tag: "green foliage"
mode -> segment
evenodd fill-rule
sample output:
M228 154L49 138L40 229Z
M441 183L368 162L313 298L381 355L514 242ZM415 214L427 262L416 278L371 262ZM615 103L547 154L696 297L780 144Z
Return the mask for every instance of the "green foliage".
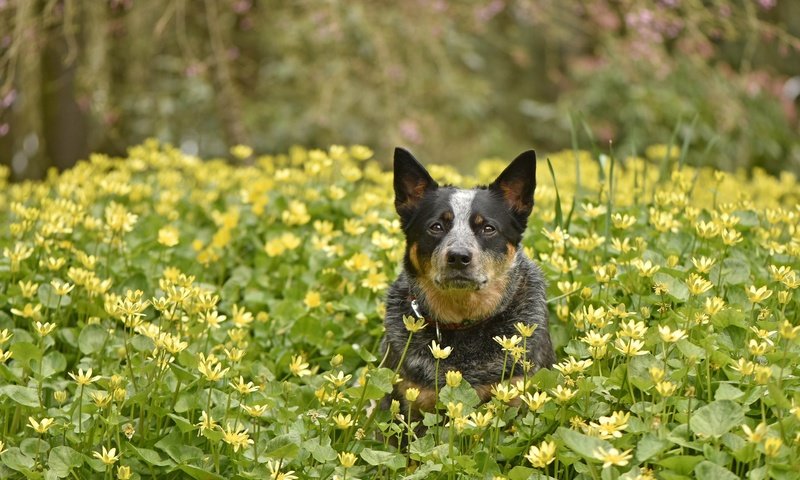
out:
M398 379L379 356L384 292L400 268L404 245L391 194L391 179L367 148L334 146L326 151L295 148L285 155L255 157L251 167L233 167L219 160L204 162L150 141L118 160L99 155L41 183L4 184L0 192L0 251L0 478L333 478L702 478L792 478L800 456L799 314L800 218L796 180L757 174L751 179L686 166L694 155L656 145L662 160L596 158L583 151L558 152L550 158L551 175L540 174L535 209L523 245L549 279L550 329L562 361L551 369L521 371L528 381L495 385L492 400L482 405L475 391L455 374L441 387L436 409L411 422L407 412L377 407ZM437 180L462 185L490 182L505 164L486 160L471 177L437 165L430 168ZM244 146L234 156L252 155Z

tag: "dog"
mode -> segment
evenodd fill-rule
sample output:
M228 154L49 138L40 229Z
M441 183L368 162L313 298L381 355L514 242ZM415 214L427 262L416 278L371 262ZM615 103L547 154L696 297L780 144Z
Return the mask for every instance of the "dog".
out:
M522 367L509 359L503 372L506 353L493 337L519 335L514 324L535 325L533 335L526 340L526 360L533 364L531 371L549 367L557 361L548 330L548 313L545 296L546 284L541 270L524 252L520 245L534 202L536 155L532 150L519 154L490 185L467 189L438 185L418 160L408 151L398 147L394 153L394 181L395 205L406 240L403 270L387 291L384 336L381 343L384 365L397 371L402 379L381 405L387 409L393 399L400 401L402 413L410 406L417 417L424 411L433 411L436 403L436 361L430 348L433 340L443 348L452 347L450 355L439 363L438 388L444 387L446 371L458 370L484 403L490 399L492 387L503 379L509 380L513 372L521 379ZM406 350L409 334L403 317L424 318L426 327L413 334ZM408 405L404 394L411 386L421 392L412 405Z

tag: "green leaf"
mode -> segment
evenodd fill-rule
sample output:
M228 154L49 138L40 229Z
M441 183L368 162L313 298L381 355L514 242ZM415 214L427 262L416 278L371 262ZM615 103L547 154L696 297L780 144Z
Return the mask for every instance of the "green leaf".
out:
M11 469L25 473L34 467L35 463L34 459L22 453L20 449L16 447L9 448L4 452L0 458L5 466Z
M648 433L639 440L636 450L636 459L640 462L644 462L652 458L667 449L672 443L666 440L660 439L652 434Z
M743 408L738 404L731 400L717 400L700 408L692 414L689 424L692 431L699 436L712 437L718 438L734 427L743 423L745 418Z
M37 360L42 358L42 353L38 346L32 343L26 342L19 342L11 345L9 349L13 354L13 359L25 366L26 368L30 368L30 362L35 359Z
M594 437L590 437L586 435L564 427L558 427L557 434L568 448L586 459L597 460L593 454L596 449L601 447L607 450L613 447L609 442Z
M179 464L176 468L182 471L187 474L192 478L199 480L223 480L226 478L211 471L207 469L200 468L192 465L183 464Z
M742 397L745 394L742 391L730 384L726 383L722 383L717 389L714 396L715 400L735 400Z
M126 451L126 454L132 452L147 464L154 466L166 466L173 465L173 461L166 459L162 459L157 451L145 448L138 448L129 443L124 443Z
M107 340L108 336L108 330L97 324L90 324L83 328L80 333L78 340L78 345L81 352L86 355L90 355L100 351Z
M43 306L50 309L55 309L60 306L64 306L70 302L69 300L65 300L56 294L54 287L48 283L42 283L38 289L38 298Z
M269 441L266 445L264 450L267 456L271 458L281 458L289 460L295 457L299 451L300 439L298 435L294 433L290 433L277 436Z
M682 455L675 455L677 456L672 456L657 462L660 465L682 475L689 475L698 463L704 460L702 456Z
M66 368L66 359L63 354L57 351L51 351L42 359L41 378L47 378L57 373L63 372Z
M321 438L317 437L304 441L302 445L303 449L309 452L316 461L323 463L335 460L337 457L336 451L330 446L331 440L327 437Z
M748 283L751 275L751 270L750 263L743 259L730 257L725 259L722 263L714 266L709 273L709 278L714 279L720 278L722 283L726 285L740 285Z
M48 458L48 465L52 472L59 478L64 478L68 476L73 469L80 467L83 463L83 456L73 449L67 446L56 446L50 450Z
M191 431L195 431L196 429L193 424L183 417L173 414L167 414L175 423L178 428L182 433L186 433Z
M738 480L738 477L729 470L721 466L706 460L704 460L695 466L694 471L697 480Z
M379 451L366 448L359 454L368 464L376 466L379 465L383 465L394 471L398 470L406 466L406 460L404 456L398 453L383 451Z
M40 404L37 392L33 387L24 387L17 385L5 385L0 387L0 398L5 396L20 405L38 408Z

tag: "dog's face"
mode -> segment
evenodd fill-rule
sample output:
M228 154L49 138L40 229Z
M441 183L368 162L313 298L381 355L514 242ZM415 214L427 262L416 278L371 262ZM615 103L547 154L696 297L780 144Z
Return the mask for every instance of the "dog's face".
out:
M511 266L532 209L535 184L535 153L531 151L524 152L511 163L490 186L468 190L447 186L440 187L421 164L408 151L397 148L394 157L394 177L395 203L407 241L405 269L430 289L452 297L460 292L476 292L499 289L504 275Z

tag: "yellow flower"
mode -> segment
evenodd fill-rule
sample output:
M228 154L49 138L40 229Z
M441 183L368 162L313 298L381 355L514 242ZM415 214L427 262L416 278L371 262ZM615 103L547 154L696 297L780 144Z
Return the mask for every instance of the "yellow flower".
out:
M253 382L249 382L245 383L242 376L239 376L238 380L234 382L230 382L230 386L234 388L240 395L244 395L259 391L260 387L255 385Z
M782 446L782 440L777 437L771 437L766 440L764 446L766 456L773 457L778 456L779 453Z
M549 391L555 398L559 403L565 403L572 399L577 393L577 390L572 389L563 387L562 385L557 385L556 389Z
M354 159L360 161L364 161L369 159L373 156L374 152L369 148L365 146L361 145L354 145L350 147L350 156Z
M755 379L757 384L763 385L767 384L772 375L772 371L770 367L766 366L756 365L754 369L755 371Z
M11 313L15 315L30 319L36 319L40 318L42 306L40 303L35 306L28 302L21 311L15 308L11 308Z
M313 290L309 290L306 294L304 299L304 303L308 309L312 309L318 307L321 303L321 296L319 292Z
M514 349L522 340L522 338L516 335L509 338L505 336L502 337L498 336L493 337L493 340L501 346L504 351L510 351Z
M735 364L731 368L737 371L741 374L746 376L752 374L756 368L754 363L743 358L739 358Z
M716 262L716 259L710 258L703 256L702 255L699 259L694 257L692 258L692 262L695 268L701 273L705 274L709 272L712 267Z
M630 263L639 271L640 275L646 278L652 277L654 274L660 270L660 265L655 265L649 260L645 261L637 258Z
M528 408L533 411L537 411L545 405L551 399L546 392L537 392L533 394L528 392L523 395L519 398L528 406Z
M715 296L706 298L704 304L704 311L709 315L713 315L721 311L725 305L725 301L719 297Z
M576 360L574 357L570 356L568 358L560 363L553 366L553 368L557 370L566 376L577 374L581 374L594 363L591 359L581 360Z
M305 360L304 355L293 355L289 366L290 372L294 375L298 377L308 376L311 375L311 370L309 370L309 364Z
M621 338L619 338L614 342L614 347L621 353L626 356L634 356L645 355L650 352L641 349L644 347L644 341L639 340L631 338L627 342Z
M449 387L453 388L457 388L461 383L463 378L461 372L451 370L446 372L446 383Z
M544 468L555 460L556 445L555 442L550 442L544 441L538 446L531 446L525 457L535 468Z
M773 291L764 286L757 288L753 285L746 288L746 293L749 300L753 303L761 303L772 295Z
M464 406L462 402L455 403L453 402L448 402L447 407L447 416L452 419L456 419L457 418L462 417L463 409Z
M695 273L691 273L686 280L686 284L689 290L692 295L699 295L706 292L712 288L713 284L709 281L701 277Z
M74 288L74 284L65 283L58 279L54 279L50 282L54 290L57 295L62 296L66 295L71 292Z
M120 459L121 455L116 455L116 448L112 448L109 450L107 450L104 445L102 448L102 452L93 452L93 456L101 460L105 464L109 466L114 464Z
M270 480L297 480L298 478L294 473L294 471L281 472L280 468L282 460L268 460L267 464L270 471Z
M177 228L173 226L166 226L159 229L157 239L158 243L167 247L173 247L179 243L179 232Z
M682 339L687 338L686 331L681 329L671 330L669 326L664 325L657 327L662 341L669 343L674 343Z
M240 160L247 159L253 155L253 150L250 146L238 144L230 148L231 155Z
M38 421L32 417L29 417L29 426L34 429L38 433L43 434L47 432L54 424L54 418L44 418Z
M426 327L426 322L424 318L416 318L409 316L403 315L403 321L404 325L407 331L411 333L415 333L421 330Z
M497 384L491 387L491 392L492 396L502 402L507 403L514 399L519 395L519 391L517 390L515 386L510 386L506 384Z
M229 424L223 432L222 440L233 447L234 452L238 452L239 448L245 448L249 445L251 445L255 442L249 438L248 429L242 429L241 431L237 425L233 430Z
M665 371L658 367L654 366L647 369L653 382L658 383L662 381L665 375Z
M117 470L117 479L120 480L129 480L132 478L132 474L131 467L129 466L119 466Z
M35 330L39 336L44 337L51 333L56 327L56 325L48 322L43 323L37 321L33 324Z
M268 405L264 404L260 405L256 404L250 406L242 404L241 406L243 410L251 416L257 418L262 416L269 409Z
M371 270L367 275L362 281L361 286L369 289L373 292L378 292L388 287L388 278L384 272L379 272L375 270Z
M532 336L538 326L537 324L527 324L523 322L515 322L515 328L524 338L528 338Z
M204 433L205 430L215 430L218 426L213 417L203 410L201 414L200 421L195 426L199 427L198 436Z
M744 431L747 441L751 443L760 443L766 436L767 432L767 428L766 424L762 422L756 426L755 430L751 430L750 426L742 425L742 430Z
M485 413L481 412L472 412L469 416L475 426L479 428L485 428L489 426L494 417L494 415L491 410L487 410Z
M620 452L615 448L611 448L607 450L602 447L599 447L593 451L593 456L597 459L603 462L603 468L607 468L613 465L618 466L626 466L632 457L631 453L631 449Z
M90 396L92 400L98 408L104 408L109 405L111 400L111 396L107 392L101 391L91 392Z
M415 402L419 396L421 391L417 388L413 387L410 387L406 389L405 394L405 399L410 402Z
M350 374L346 375L341 371L339 371L336 376L330 373L325 375L324 378L331 383L337 388L342 386L348 382L352 377Z
M20 287L21 293L24 298L32 298L37 293L39 285L30 281L26 282L20 281L19 280L18 285Z
M348 469L355 465L357 458L355 454L348 452L340 452L337 456L343 468Z
M617 333L618 337L628 337L634 339L641 339L647 334L648 328L644 322L634 322L634 320L630 320L627 322L620 322L620 329Z
M431 341L431 346L430 344L429 349L433 355L435 359L442 360L448 358L453 348L449 346L444 348L440 347L435 341Z
M85 386L90 384L100 379L100 376L92 376L92 369L90 368L84 373L82 369L79 369L77 374L73 373L69 373L69 376L73 378L79 386Z
M617 213L614 213L611 217L612 223L614 227L623 230L627 229L632 226L636 223L636 218L630 215Z
M784 320L780 327L779 331L781 336L782 337L788 340L792 340L796 338L800 332L800 326L793 326L788 320ZM1 334L0 339L1 341Z
M351 414L343 415L341 412L332 418L336 427L340 429L346 429L353 426L353 420Z
M655 388L660 395L664 397L668 397L673 395L677 389L677 385L675 383L668 381L661 381L656 384Z
M212 365L207 362L200 362L198 365L198 371L205 376L206 379L210 382L214 382L222 379L229 370L229 368L225 368L223 369L221 364L219 363Z

